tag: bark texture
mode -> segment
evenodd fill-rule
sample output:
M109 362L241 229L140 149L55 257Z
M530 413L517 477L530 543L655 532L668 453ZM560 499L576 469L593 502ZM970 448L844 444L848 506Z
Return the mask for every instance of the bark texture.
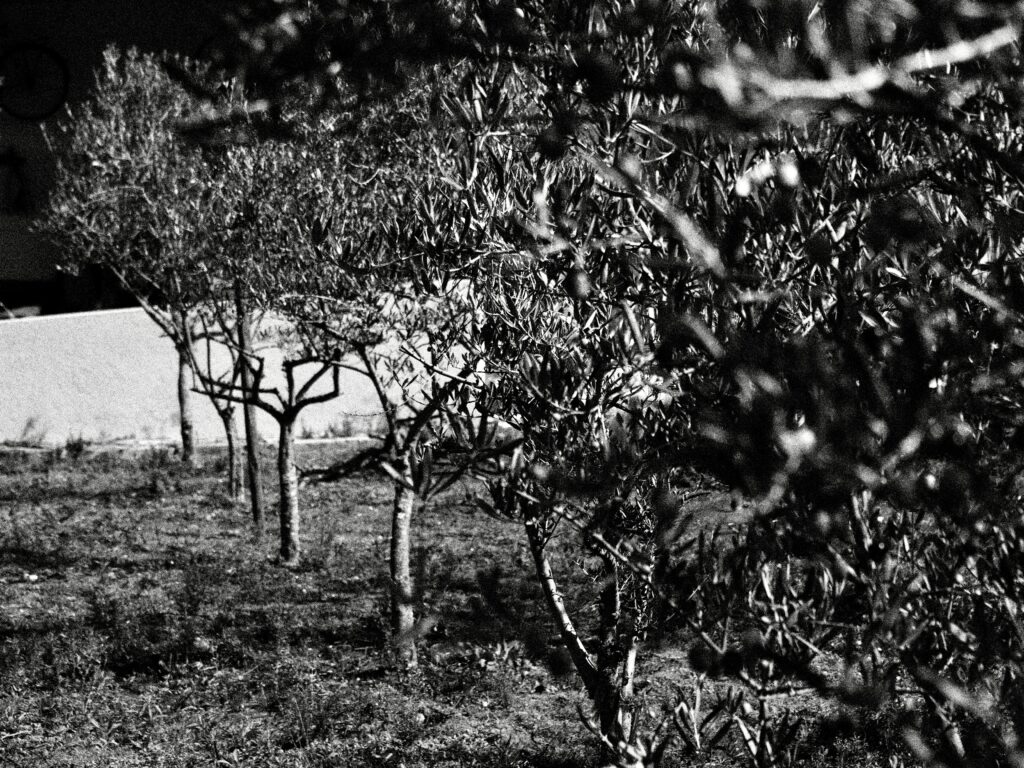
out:
M235 412L233 408L223 408L218 411L223 425L227 447L227 487L229 497L236 502L242 501L244 497L243 471L240 455L238 451Z
M414 667L416 663L414 598L415 588L411 573L411 530L414 508L415 496L410 487L413 480L408 459L404 458L396 465L405 483L396 483L393 509L390 559L392 590L391 601L392 629L398 661L407 667Z
M239 355L242 357L241 372L242 397L247 401L243 406L243 417L245 433L246 465L246 473L253 524L257 536L262 537L264 525L264 504L258 453L259 440L256 423L255 407L252 403L256 396L252 391L253 387L252 376L246 361L251 353L251 330L248 316L245 310L240 288L236 286L235 295Z
M178 346L178 372L177 393L180 417L180 428L182 448L181 457L183 463L189 466L195 466L194 424L191 391L192 383L191 368L188 350L183 346Z
M301 555L300 546L300 521L298 501L298 475L294 457L294 421L283 420L280 424L280 434L278 450L278 469L280 489L279 513L280 519L280 558L282 565L295 566L299 564Z

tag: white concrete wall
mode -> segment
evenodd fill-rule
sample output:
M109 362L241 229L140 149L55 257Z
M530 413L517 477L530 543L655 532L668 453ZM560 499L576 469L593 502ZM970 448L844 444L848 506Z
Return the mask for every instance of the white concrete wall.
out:
M0 321L0 441L28 437L46 444L62 444L72 437L101 442L120 439L178 440L177 358L173 345L140 308ZM341 398L307 408L300 417L298 435L305 431L319 436L347 424L358 429L374 422L380 410L373 392L365 378L353 372L341 370ZM201 394L193 394L197 439L204 441L222 441L222 427L211 404ZM272 386L281 383L279 352L266 352L267 383ZM260 414L260 430L269 440L276 436L276 425L268 415Z

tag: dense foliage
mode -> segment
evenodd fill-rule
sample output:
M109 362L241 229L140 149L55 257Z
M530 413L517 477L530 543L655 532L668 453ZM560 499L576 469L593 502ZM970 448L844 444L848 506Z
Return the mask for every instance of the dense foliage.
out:
M550 604L598 714L597 729L625 762L657 761L662 741L639 742L627 716L636 646L652 629L657 594L668 606L657 622L680 621L699 634L692 665L708 674L733 676L747 688L708 721L695 717L685 697L674 710L681 735L696 750L708 745L701 731L731 718L758 765L787 760L794 736L768 705L778 693L807 686L855 707L899 697L936 714L907 731L908 744L924 761L997 760L1017 747L1008 727L1017 698L1017 472L1005 453L1019 429L1020 318L1018 6L910 4L525 2L475 5L450 15L437 8L428 30L405 4L267 6L247 16L248 41L275 39L285 53L315 40L328 50L318 62L259 55L251 45L237 60L257 88L294 78L320 83L340 70L364 86L397 83L419 63L454 57L469 62L468 76L446 104L463 129L465 162L444 202L467 213L466 233L479 258L450 260L479 289L479 320L468 343L487 361L480 402L523 434L524 446L492 486L491 510L523 518ZM603 557L608 587L601 626L584 633L570 621L543 555L546 535L570 521ZM746 500L750 522L729 541L687 538L674 499L699 474L715 476ZM270 31L284 18L292 24L290 37ZM404 49L410 29L421 44Z
M1013 3L548 1L446 5L367 2L244 4L235 19L241 44L221 58L257 100L208 122L211 128L283 110L300 87L326 115L376 114L382 94L431 81L438 95L431 108L406 111L415 141L441 148L427 163L396 153L369 152L385 186L343 183L348 218L331 205L281 218L284 228L311 220L312 249L295 234L263 262L292 286L272 293L301 308L300 325L365 348L367 306L429 320L398 339L409 350L444 327L443 349L458 349L460 397L440 398L428 411L454 449L480 453L480 424L499 420L516 436L500 460L485 462L488 512L521 521L548 607L594 708L588 724L622 765L658 765L672 735L695 754L737 743L756 766L795 761L801 734L785 712L787 695L807 689L832 700L849 719L891 705L912 756L932 764L1009 764L1021 761L1021 545L1019 468L1012 457L1024 428L1018 384L1024 367L1019 34L1023 8ZM691 638L690 665L701 677L651 725L634 684L644 645L677 628ZM556 529L577 527L582 553L595 559L596 611L567 606L545 549ZM686 496L715 483L733 491L735 523L729 531L692 530ZM699 711L702 680L725 676L736 686L708 712ZM415 194L388 196L406 177L420 181Z

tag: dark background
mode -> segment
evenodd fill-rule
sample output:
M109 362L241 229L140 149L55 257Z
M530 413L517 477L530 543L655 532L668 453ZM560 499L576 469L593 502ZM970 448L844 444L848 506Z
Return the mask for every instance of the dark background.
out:
M71 312L131 305L131 299L119 289L112 277L96 269L76 277L57 272L58 255L50 244L30 231L32 221L45 203L53 173L53 158L48 141L58 138L58 125L68 119L65 107L42 124L22 121L0 112L0 305L0 315ZM217 28L217 5L189 0L0 0L0 48L20 41L44 44L64 59L70 72L69 106L88 97L104 48L111 44L155 52L166 51L194 56L207 44Z

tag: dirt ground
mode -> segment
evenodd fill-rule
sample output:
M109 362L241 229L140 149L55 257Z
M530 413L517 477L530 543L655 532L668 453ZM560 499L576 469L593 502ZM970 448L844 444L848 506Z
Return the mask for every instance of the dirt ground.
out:
M580 686L562 659L552 625L540 608L528 554L517 526L477 512L468 487L457 487L418 512L416 565L423 611L437 620L421 642L419 668L411 673L394 670L388 660L386 589L390 486L372 474L303 488L305 565L293 572L274 565L273 508L264 541L254 541L246 510L226 500L219 472L224 459L208 452L200 470L183 470L168 451L153 449L132 454L61 455L57 452L0 454L0 766L531 766L551 768L602 764L595 740L580 724ZM651 720L696 678L686 665L685 638L665 638L647 650L640 677ZM555 545L569 605L585 605L595 588L572 541ZM351 444L303 446L300 463L323 466L352 450ZM736 754L718 753L695 760L680 753L669 764L741 764ZM269 502L276 498L270 474L265 479ZM862 756L852 754L846 764L864 764Z

